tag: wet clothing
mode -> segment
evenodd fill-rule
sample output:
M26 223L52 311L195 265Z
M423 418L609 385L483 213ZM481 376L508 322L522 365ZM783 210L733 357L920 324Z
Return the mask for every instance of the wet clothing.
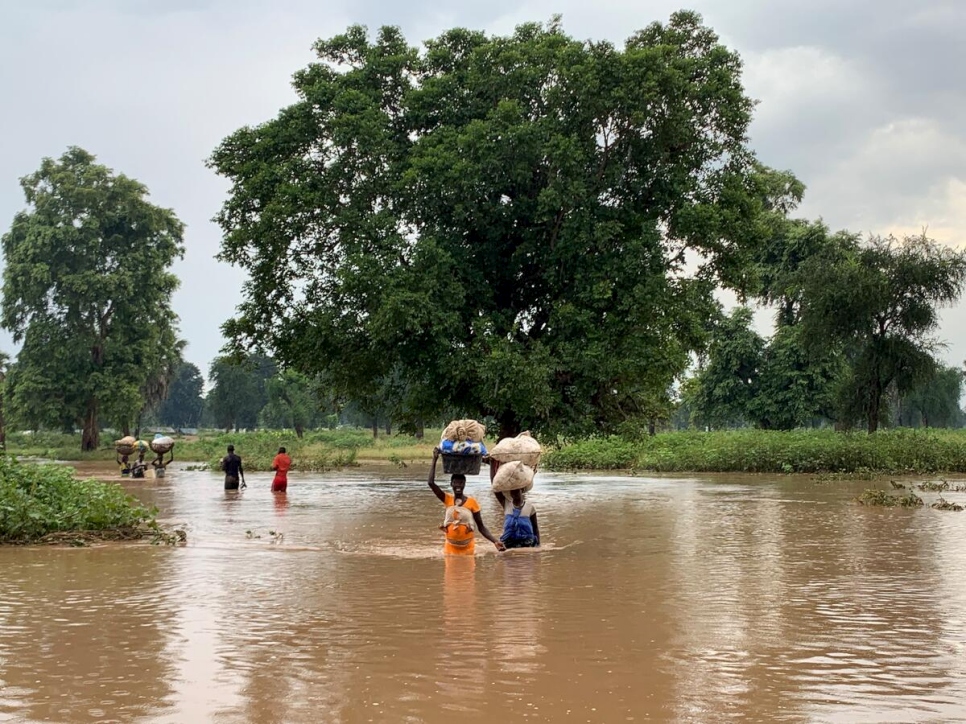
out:
M511 499L507 498L504 507L505 518L504 529L501 540L507 548L537 547L539 542L532 525L531 516L535 514L533 506L528 502L524 502L521 507L516 507Z
M239 487L239 480L243 472L242 463L242 459L236 453L230 453L221 460L221 467L225 474L225 490L237 490Z
M131 478L144 478L146 466L142 463L135 463L131 468Z
M448 514L447 519L453 521L443 525L446 537L444 548L444 555L475 555L475 525L471 526L460 522L458 516ZM466 497L465 501L458 507L467 510L470 514L479 513L481 509L479 504L473 497ZM449 509L455 507L455 499L453 493L445 493L444 505Z
M271 488L272 492L286 492L287 488L287 474L291 467L292 463L290 456L285 453L280 453L273 458L272 468L276 471Z

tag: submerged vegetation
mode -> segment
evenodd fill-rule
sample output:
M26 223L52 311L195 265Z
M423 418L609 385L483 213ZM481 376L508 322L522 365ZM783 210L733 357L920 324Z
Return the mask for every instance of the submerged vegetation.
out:
M0 544L54 543L80 545L99 540L133 540L148 539L152 542L173 544L185 540L183 531L167 531L156 521L156 511L143 506L116 484L95 480L77 480L71 468L52 464L24 464L4 455L0 460Z

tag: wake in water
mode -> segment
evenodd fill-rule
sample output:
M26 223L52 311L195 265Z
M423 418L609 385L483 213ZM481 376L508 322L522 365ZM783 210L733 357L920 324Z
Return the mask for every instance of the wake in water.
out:
M369 543L351 547L335 547L336 552L348 555L388 557L406 559L441 559L445 558L442 547L434 543L431 547L429 544ZM507 556L532 555L557 552L582 543L578 540L561 546L551 543L535 548L517 548L499 552L489 546L479 545L475 554L476 558L492 556L502 557Z

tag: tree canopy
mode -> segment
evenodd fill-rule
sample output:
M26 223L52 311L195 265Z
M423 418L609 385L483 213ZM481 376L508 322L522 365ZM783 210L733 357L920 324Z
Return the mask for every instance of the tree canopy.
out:
M96 163L94 155L73 146L57 160L45 157L38 171L20 180L29 208L17 214L9 231L1 238L4 257L2 323L22 346L10 376L12 413L29 426L83 427L82 449L95 449L99 444L98 420L102 415L124 427L139 415L152 388L163 383L178 351L176 321L170 302L179 280L169 271L172 262L183 255L183 226L172 211L150 204L146 186Z
M294 76L298 101L261 126L241 128L215 149L209 164L232 183L229 196L217 218L225 233L220 257L251 273L238 317L224 326L231 344L270 352L285 366L311 376L324 376L334 395L363 400L382 390L396 418L428 419L445 409L495 417L505 435L526 427L584 432L607 428L654 405L704 340L715 285L744 286L750 252L767 233L763 213L787 211L802 190L791 174L773 174L756 162L746 143L753 105L741 86L741 62L694 13L682 12L633 34L622 47L567 37L558 21L523 24L506 38L455 28L416 49L394 27L382 27L373 40L359 25L315 45L319 60Z

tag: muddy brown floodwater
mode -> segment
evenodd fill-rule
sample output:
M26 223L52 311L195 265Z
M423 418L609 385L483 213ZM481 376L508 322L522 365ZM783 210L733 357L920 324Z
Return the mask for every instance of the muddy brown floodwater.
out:
M861 507L851 499L870 484L785 477L629 477L540 473L533 494L547 549L499 556L481 539L475 559L443 559L439 530L444 509L426 487L422 469L292 474L287 496L271 495L269 474L249 474L247 491L226 495L216 474L173 469L165 480L125 481L126 488L188 531L188 545L178 549L119 543L88 549L0 548L0 720L19 722L632 722L966 722L966 513ZM467 490L480 499L487 524L499 531L498 511L483 475L471 477Z

